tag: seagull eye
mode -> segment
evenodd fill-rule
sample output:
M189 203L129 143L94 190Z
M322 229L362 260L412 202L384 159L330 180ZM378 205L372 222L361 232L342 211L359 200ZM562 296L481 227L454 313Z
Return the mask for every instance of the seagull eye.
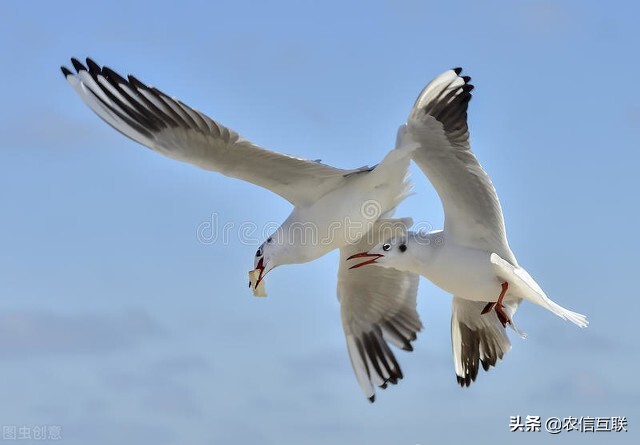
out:
M406 244L402 244L399 246L399 250L402 252L404 252L408 249L407 248Z
M384 243L382 247L383 251L389 251L391 247L392 246L388 243Z
M269 237L267 240L268 243L271 243L272 241L272 237Z
M262 256L262 248L261 248L259 249L258 249L256 253L256 257L258 257Z

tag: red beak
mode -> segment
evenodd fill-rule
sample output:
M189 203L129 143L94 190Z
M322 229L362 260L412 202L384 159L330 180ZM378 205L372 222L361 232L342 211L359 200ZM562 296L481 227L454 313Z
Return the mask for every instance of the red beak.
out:
M377 259L378 259L384 256L385 255L379 254L370 254L367 252L363 252L361 253L355 254L347 258L347 260L349 260L359 258L370 258L370 259L361 263L359 263L349 268L350 269L358 268L369 264L375 264Z
M255 289L257 289L258 285L259 285L263 278L264 267L263 260L262 258L261 258L258 263L256 269L260 269L260 273L255 285Z

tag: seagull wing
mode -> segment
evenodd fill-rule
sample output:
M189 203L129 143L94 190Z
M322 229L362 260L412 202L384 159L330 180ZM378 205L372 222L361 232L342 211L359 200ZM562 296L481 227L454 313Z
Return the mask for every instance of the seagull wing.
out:
M90 108L111 126L129 138L171 158L189 163L261 186L283 197L295 205L309 205L328 192L342 186L346 175L361 170L342 170L313 161L266 150L243 138L235 132L192 108L152 87L146 85L131 75L126 79L107 67L101 67L88 58L86 67L76 59L72 59L76 74L62 66L62 73L75 91Z
M406 231L406 227L411 225L410 219L401 220L384 219L377 222L369 233L357 243L340 249L340 261L337 292L341 307L341 316L351 362L359 384L367 397L373 402L375 398L375 385L385 389L388 383L395 384L404 377L400 367L387 342L401 349L409 351L413 349L411 343L423 327L416 309L416 300L419 278L416 274L373 265L362 268L349 270L350 264L345 260L351 255L369 250L381 241L397 234L396 230Z
M436 190L442 202L445 214L445 232L448 240L452 240L458 245L495 252L515 263L507 241L501 207L495 190L489 177L480 164L470 148L467 121L467 110L473 87L470 83L470 77L459 75L462 69L458 68L443 73L426 86L417 99L406 124L401 129L400 138L410 138L421 146L414 152L414 160L428 178Z
M462 386L468 386L476 379L480 363L486 372L511 349L511 344L504 328L501 324L495 312L491 311L485 314L480 314L487 303L467 300L454 295L453 300L451 324L451 335L454 364L458 383ZM512 318L521 300L505 301L505 309Z

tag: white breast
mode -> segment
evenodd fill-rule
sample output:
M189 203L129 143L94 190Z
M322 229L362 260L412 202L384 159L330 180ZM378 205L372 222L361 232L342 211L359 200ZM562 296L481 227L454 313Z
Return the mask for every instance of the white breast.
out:
M496 301L501 289L499 280L496 276L490 261L490 253L483 251L459 246L446 242L440 246L426 246L431 250L428 261L422 269L421 273L436 285L446 291L462 298L475 301Z

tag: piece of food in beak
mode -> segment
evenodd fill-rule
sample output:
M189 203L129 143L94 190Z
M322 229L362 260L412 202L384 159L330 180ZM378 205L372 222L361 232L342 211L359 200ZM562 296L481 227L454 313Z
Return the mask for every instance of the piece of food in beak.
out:
M249 274L249 284L253 291L253 295L257 297L265 297L267 296L265 288L265 284L262 279L258 284L262 270L258 268L250 271Z

